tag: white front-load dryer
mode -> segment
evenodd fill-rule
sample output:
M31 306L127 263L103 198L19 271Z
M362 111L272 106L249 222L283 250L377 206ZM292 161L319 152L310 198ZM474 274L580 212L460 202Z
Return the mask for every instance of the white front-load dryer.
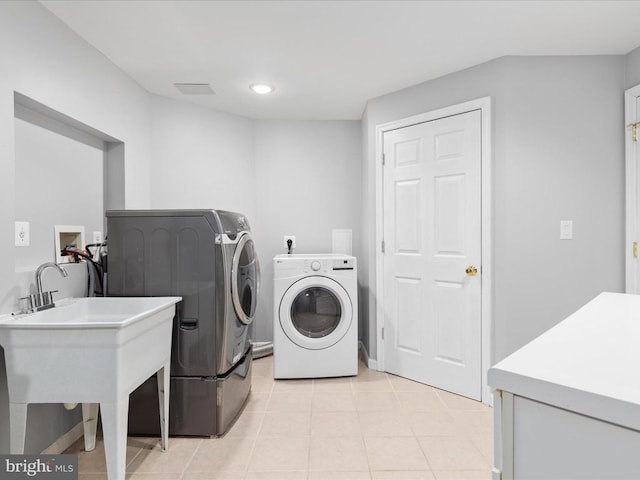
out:
M273 346L275 378L312 378L349 376L356 375L358 370L357 272L355 257L337 254L279 255L274 258L274 338Z

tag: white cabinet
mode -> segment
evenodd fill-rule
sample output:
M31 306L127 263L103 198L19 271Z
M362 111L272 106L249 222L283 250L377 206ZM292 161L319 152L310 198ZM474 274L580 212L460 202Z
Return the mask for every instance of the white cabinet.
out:
M495 414L501 416L501 430L495 432L495 447L494 478L525 480L567 480L580 479L603 480L628 480L640 478L640 432L525 398L502 392L502 401L496 404ZM499 407L511 403L504 411Z
M640 479L640 296L604 293L562 322L492 368L489 373L489 384L496 390L494 404L495 426L495 446L494 479L511 480Z

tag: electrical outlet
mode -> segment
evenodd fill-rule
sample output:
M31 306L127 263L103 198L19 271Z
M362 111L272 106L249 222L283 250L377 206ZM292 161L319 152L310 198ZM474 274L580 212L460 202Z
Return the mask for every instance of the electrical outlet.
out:
M102 232L98 231L94 231L93 234L93 243L102 243L103 239L102 234Z
M560 239L563 240L569 240L573 239L573 221L569 220L561 220L560 223Z
M25 247L30 245L30 227L29 222L19 221L15 221L15 246Z
M288 250L288 246L287 241L290 240L292 241L292 249L296 248L296 237L291 235L285 235L284 238L284 248Z

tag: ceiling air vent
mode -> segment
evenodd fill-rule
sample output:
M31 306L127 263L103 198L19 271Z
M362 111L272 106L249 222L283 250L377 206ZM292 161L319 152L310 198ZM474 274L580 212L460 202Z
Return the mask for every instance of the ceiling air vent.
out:
M205 83L174 83L174 85L182 94L189 95L215 95L215 93L212 89L209 84Z

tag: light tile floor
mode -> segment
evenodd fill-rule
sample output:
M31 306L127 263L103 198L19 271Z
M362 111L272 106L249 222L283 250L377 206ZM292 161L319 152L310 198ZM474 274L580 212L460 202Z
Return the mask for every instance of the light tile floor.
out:
M271 356L254 361L251 394L243 414L223 438L170 438L168 452L161 453L158 438L129 437L127 453L127 479L132 480L476 480L490 480L493 448L492 409L480 403L399 377L367 369L362 362L357 377L307 380L273 380ZM103 444L99 440L94 451L84 453L82 439L64 453L78 454L80 480L106 480Z

